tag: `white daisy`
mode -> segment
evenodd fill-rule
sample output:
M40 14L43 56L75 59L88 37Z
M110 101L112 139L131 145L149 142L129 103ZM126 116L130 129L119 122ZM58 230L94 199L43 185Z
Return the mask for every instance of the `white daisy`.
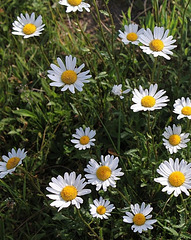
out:
M139 90L135 89L133 91L133 96L132 100L135 104L131 106L131 110L132 108L134 112L143 111L152 111L158 109L160 109L168 104L165 103L169 101L169 100L167 96L165 96L161 97L167 92L163 90L161 90L157 92L158 85L156 84L151 84L148 91L148 89L143 90L142 86L139 86Z
M28 13L25 14L25 17L21 12L20 17L18 15L17 20L19 21L14 21L13 24L13 30L15 30L11 33L15 35L20 35L24 37L24 38L35 37L33 36L38 36L43 32L40 32L44 30L44 28L45 24L42 24L42 17L43 16L39 15L36 20L35 19L35 13L33 12L30 17Z
M83 130L81 126L79 129L76 129L76 134L72 134L72 138L73 137L77 139L72 139L71 142L75 144L75 148L78 148L80 150L85 150L87 148L91 148L89 147L96 145L93 142L97 140L94 138L92 138L96 135L96 131L92 130L91 131L89 127L84 130Z
M120 85L114 85L112 89L112 93L115 95L119 96L121 100L122 99L125 97L121 95L126 94L130 92L132 90L128 89L127 89L123 91L122 90L122 84L118 84Z
M153 227L151 225L158 221L155 219L151 220L152 216L153 215L149 215L150 213L153 209L149 203L146 207L144 201L141 205L140 207L139 204L131 205L131 209L132 213L130 212L126 212L126 215L128 216L123 216L123 221L127 223L134 223L131 227L131 229L135 232L143 233L141 232L143 231L147 231L147 229L153 229Z
M8 152L8 157L4 155L3 154L2 158L4 161L5 162L0 162L0 178L4 178L6 176L4 175L11 174L15 171L16 167L20 165L22 162L22 160L26 157L26 153L28 152L23 151L26 149L22 149L21 151L20 147L17 151L17 152L12 148L11 152Z
M114 205L109 203L111 202L108 200L106 200L101 197L100 196L100 200L96 199L92 202L95 204L90 204L90 211L92 216L97 218L104 219L108 219L108 216L110 216L113 209L115 209Z
M189 193L187 189L191 189L191 163L187 164L187 162L182 159L180 163L178 158L175 159L175 161L171 158L170 157L169 161L165 161L159 165L159 167L156 171L163 177L154 178L154 182L155 181L165 186L162 190L163 192L167 191L167 194L171 195L174 191L174 196L176 197L182 192L184 192L189 197Z
M53 181L49 183L50 188L49 186L45 189L53 194L51 194L45 195L54 201L49 205L59 208L58 211L59 211L63 208L67 208L70 204L75 205L79 210L81 204L83 203L83 199L80 197L82 196L90 193L92 191L89 189L84 189L84 187L88 184L85 182L85 178L81 178L81 174L79 174L76 178L76 173L74 172L70 173L66 172L65 171L64 178L58 174L57 178L54 177L50 179Z
M190 141L190 139L188 139L189 133L181 133L181 126L176 126L174 123L173 125L173 129L169 126L164 129L166 130L162 135L166 138L163 138L163 143L167 150L168 149L170 153L170 154L175 153L177 153L178 149L184 148L188 146L187 145L186 143Z
M189 119L191 119L191 102L190 98L187 97L186 100L183 96L181 99L177 99L174 104L173 107L174 107L174 111L173 112L177 114L178 114L177 120L178 119L180 119L186 117Z
M104 189L102 190L107 191L107 186L108 188L111 184L112 187L116 187L116 180L120 180L119 176L123 176L124 174L125 173L121 172L121 168L117 168L118 166L119 161L118 157L113 158L115 157L112 154L111 156L109 155L105 156L105 160L103 155L101 155L101 162L98 164L94 159L90 159L89 164L86 166L88 167L83 170L89 174L87 174L84 176L88 179L88 183L91 183L92 185L96 185L96 189L98 192L102 186L103 188Z
M139 36L139 41L146 46L140 46L144 53L151 54L155 57L160 56L162 56L168 60L170 60L170 57L166 54L172 55L173 53L171 50L177 47L177 45L171 45L177 40L172 40L173 38L172 36L168 36L169 30L166 30L164 33L164 27L157 27L157 25L154 29L154 36L149 28L146 29L148 30L144 30L143 34Z
M138 45L139 43L139 37L144 31L144 29L140 29L138 32L138 25L136 24L129 24L128 26L126 25L124 26L125 30L123 33L120 29L119 32L119 37L123 40L121 41L125 44L133 43L131 44Z
M60 4L66 6L67 6L67 10L66 11L67 13L72 12L80 11L81 12L83 11L83 7L87 12L90 12L90 5L86 3L82 0L60 0L59 3Z
M50 83L50 86L62 87L61 91L65 91L68 89L73 93L75 93L75 88L79 91L80 91L84 90L81 88L85 85L82 83L87 83L90 81L86 79L92 78L91 77L91 75L86 75L90 72L89 70L80 73L80 71L84 68L85 64L82 64L80 67L76 68L76 58L75 56L72 60L72 56L71 55L65 57L65 65L63 62L60 58L56 58L59 65L59 67L54 64L49 65L52 69L53 70L48 70L48 77L54 82Z

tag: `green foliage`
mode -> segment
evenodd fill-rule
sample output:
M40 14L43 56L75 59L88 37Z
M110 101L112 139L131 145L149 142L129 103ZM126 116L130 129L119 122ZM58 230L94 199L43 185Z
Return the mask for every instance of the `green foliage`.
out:
M163 1L156 0L148 1L100 1L98 12L94 1L88 1L91 5L91 13L83 12L65 14L65 6L59 5L57 1L39 0L14 1L7 0L0 4L0 28L1 32L0 45L0 137L1 143L0 156L5 155L13 148L25 148L27 155L23 162L22 167L18 167L14 173L0 180L0 240L41 240L46 239L69 240L77 239L90 240L97 239L91 228L103 239L161 239L191 239L191 221L189 216L191 209L190 198L183 194L184 199L171 197L161 191L161 186L154 182L154 177L158 176L156 170L161 162L168 159L170 155L162 144L162 135L165 127L173 124L181 124L183 131L191 133L190 122L183 119L179 122L173 112L173 103L177 98L190 97L191 55L190 27L191 5L189 0ZM110 188L106 193L101 190L97 193L94 186L87 185L92 189L92 194L84 197L84 202L80 210L82 216L88 225L83 222L77 210L72 206L59 212L51 206L47 194L46 188L52 177L73 171L84 176L84 169L91 158L100 161L100 155L112 154L119 157L120 161L119 166L125 174L117 183L117 189ZM123 44L118 37L119 23L123 32L125 24L136 22L141 27L153 29L157 25L170 30L170 34L176 39L177 48L173 52L172 60L168 61L159 56L155 67L155 61L152 56L144 54L138 46ZM51 87L47 72L50 68L50 63L56 63L57 56L64 60L65 55L77 56L77 66L85 62L85 70L89 69L92 76L90 83L84 84L83 91L73 94L68 91L62 93L59 88ZM144 112L135 113L129 108L132 104L132 93L128 93L123 100L110 92L114 84L122 84L124 89L128 88L132 90L140 85L147 89L153 81L158 83L160 89L165 89L170 100L166 108L156 111L149 115L151 132L148 123L148 114ZM123 223L123 217L126 211L130 211L130 205L144 202L153 206L153 217L158 220L153 230L142 234L134 233L131 229L131 224ZM39 37L26 39L11 34L12 24L20 14L26 12L42 15L45 28ZM71 142L72 135L78 127L89 127L96 130L96 143L94 148L78 151ZM89 211L89 204L101 195L116 206L108 220L93 219ZM190 162L190 142L187 147L170 156ZM111 8L120 2L120 16L115 20L115 11Z

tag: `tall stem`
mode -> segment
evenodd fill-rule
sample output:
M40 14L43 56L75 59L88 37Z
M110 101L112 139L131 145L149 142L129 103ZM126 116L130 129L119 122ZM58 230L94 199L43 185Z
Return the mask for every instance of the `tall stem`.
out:
M36 43L36 45L37 43L39 47L42 54L43 54L44 58L49 66L50 64L50 63L42 47L41 46L40 42L35 39L37 38L34 38L34 40Z

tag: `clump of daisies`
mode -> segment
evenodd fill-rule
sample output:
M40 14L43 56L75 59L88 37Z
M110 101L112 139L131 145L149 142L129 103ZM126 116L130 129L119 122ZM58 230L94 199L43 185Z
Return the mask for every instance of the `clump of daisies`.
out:
M44 29L45 24L42 24L42 17L40 14L35 21L35 13L33 12L30 17L28 13L25 14L25 17L21 12L20 17L18 16L16 21L13 22L13 30L15 30L11 33L14 35L20 35L24 37L25 38L33 37L35 36L39 36L42 32Z
M173 193L174 191L174 196L176 197L183 192L188 196L189 196L189 191L187 190L191 189L191 163L187 163L183 158L179 163L179 159L177 157L174 161L171 157L169 161L165 161L158 166L160 167L156 170L161 176L162 177L154 178L155 179L153 180L157 182L164 186L166 186L161 190L164 192L166 191L169 195Z
M143 33L144 29L142 29L138 30L138 25L133 23L132 24L126 25L124 26L125 30L123 33L120 29L119 32L119 36L122 40L123 43L127 45L127 44L132 43L130 44L138 45L139 43L139 36Z
M139 86L139 91L138 89L134 89L133 92L133 96L132 100L135 104L132 105L131 108L134 112L143 111L153 111L157 109L161 109L162 107L166 106L168 101L169 101L168 96L162 96L167 92L163 90L161 90L157 92L158 86L158 84L151 84L149 88L150 89L147 89L143 90L142 86Z
M180 99L175 100L175 102L173 106L174 107L174 111L173 112L179 115L177 117L178 120L182 118L186 118L191 119L191 102L190 98L187 97L186 99L183 97Z
M149 215L153 209L148 203L147 207L144 202L141 205L141 206L138 204L132 205L131 203L131 209L132 213L130 212L126 212L126 215L128 216L123 216L123 221L126 223L133 223L133 226L132 224L131 229L135 232L143 233L142 232L142 231L146 231L149 229L153 229L152 223L153 224L158 221L155 219L151 219L153 215Z
M169 32L169 30L164 31L164 27L159 27L155 26L154 31L154 33L152 33L150 29L144 30L143 32L144 33L139 36L139 41L145 46L140 46L140 47L143 51L144 52L148 54L152 54L154 57L161 56L168 60L170 60L170 57L167 55L173 55L173 53L171 50L177 47L177 45L172 45L177 41L172 39L174 38L172 36L168 36Z
M87 148L91 148L89 147L96 145L93 143L97 140L94 138L96 134L96 131L94 130L90 130L90 127L85 128L85 130L84 131L82 127L78 128L80 129L76 129L76 133L71 135L73 136L72 137L76 138L71 140L71 142L75 144L75 148L78 148L80 150L85 150Z
M60 0L59 3L60 4L66 6L67 6L66 13L80 11L78 12L82 12L84 8L87 12L90 12L90 6L87 2L86 4L83 0Z
M177 125L173 124L173 128L172 128L169 126L165 128L165 132L162 135L166 138L163 138L163 143L167 150L168 149L170 153L170 154L177 153L178 150L182 148L186 148L187 146L187 144L185 144L191 140L189 138L188 140L189 133L181 133L181 126L176 126Z
M106 200L101 197L98 199L100 200L96 199L94 200L92 205L91 203L90 206L90 212L93 217L103 219L108 219L108 218L111 214L112 210L115 209L114 205L109 203L111 202L108 200Z
M124 98L123 94L126 94L130 92L132 90L128 89L124 90L123 92L122 88L122 84L118 84L120 85L114 85L112 89L112 93L115 95L119 96L121 100L122 99Z
M96 185L96 189L98 192L101 188L102 187L104 191L107 191L107 187L111 186L112 187L116 187L116 180L117 180L121 179L119 177L125 175L123 174L125 173L121 172L121 168L116 168L118 167L119 159L118 157L113 158L115 157L112 155L108 155L104 157L105 156L101 155L101 162L97 163L94 159L90 159L89 163L85 169L83 170L88 173L84 176L88 179L88 183L93 184L91 185Z
M45 189L51 193L52 194L45 195L50 199L54 200L50 205L58 208L58 211L62 210L61 209L69 207L71 205L75 205L79 210L81 204L83 203L83 200L81 196L91 193L91 189L87 189L83 188L87 185L87 182L85 182L85 178L81 178L81 174L80 173L77 177L75 172L71 172L72 173L65 172L64 177L64 178L58 174L57 178L54 177L50 179L52 180L49 184L50 187L48 187Z
M84 83L88 83L90 78L92 76L87 74L91 71L88 70L84 72L80 71L84 68L85 64L80 65L77 69L76 64L76 57L73 58L71 55L65 57L65 65L63 62L60 58L57 58L57 60L59 67L54 64L49 65L51 66L52 70L48 70L48 76L53 82L50 83L50 86L61 87L61 91L66 91L68 88L70 92L75 93L75 88L79 91L83 91L82 87L84 86Z
M8 152L8 156L3 155L2 157L3 161L1 162L0 163L0 178L4 178L7 174L11 174L15 171L16 167L22 164L22 161L26 156L25 148L21 150L20 148L16 151L12 148L11 152Z

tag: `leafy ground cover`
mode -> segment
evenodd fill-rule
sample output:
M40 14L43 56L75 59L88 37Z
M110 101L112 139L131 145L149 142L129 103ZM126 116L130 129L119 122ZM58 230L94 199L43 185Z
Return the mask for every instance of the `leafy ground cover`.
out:
M176 153L170 154L163 144L163 134L167 126L180 125L183 133L190 133L190 120L187 116L178 120L173 107L176 100L182 97L190 97L191 55L190 28L191 5L190 0L184 1L166 1L153 0L148 2L139 0L135 1L87 1L91 6L89 12L66 13L66 7L61 5L56 1L41 0L22 1L10 0L0 3L0 26L1 30L0 47L1 64L0 73L0 156L7 155L12 149L25 148L27 155L20 166L12 173L0 179L0 239L4 240L13 239L27 239L31 240L46 239L128 239L191 239L190 197L182 192L178 197L162 192L162 186L153 179L159 177L157 171L159 165L169 158L183 160L190 164L190 142ZM91 189L91 193L83 197L84 202L79 209L72 205L58 212L56 208L50 206L51 201L46 195L50 193L46 190L52 177L63 176L65 172L85 175L84 169L92 158L99 162L101 157L109 154L119 158L119 167L124 174L116 183L116 188L108 187L107 191L100 190L96 191L95 186L88 184L86 188ZM138 45L129 44L125 45L119 36L119 30L124 31L124 25L128 25L132 22L138 24L140 28L150 28L152 32L155 26L162 27L169 29L169 33L176 41L176 46L169 61L160 56L156 58L143 52ZM74 95L69 90L61 92L61 88L50 86L51 80L47 77L51 62L57 65L58 56L64 61L65 57L71 55L77 58L77 66L85 64L84 71L89 70L92 76L89 83L85 83L81 92L76 90ZM158 110L133 112L132 107L133 90L141 85L144 89L148 89L150 85L158 83L158 90L164 89L169 100L166 106ZM157 220L152 229L139 234L132 231L131 226L123 221L123 217L127 211L131 211L130 205L144 202L152 206L152 218ZM42 16L42 20L45 27L40 36L26 39L12 34L12 24L20 14L27 12ZM77 149L71 141L73 135L79 127L85 128L89 127L96 131L94 146L89 149L81 150ZM90 204L101 196L115 206L108 219L93 218L90 212ZM122 89L131 89L129 93L123 95L124 99L112 93L112 86L122 84Z

